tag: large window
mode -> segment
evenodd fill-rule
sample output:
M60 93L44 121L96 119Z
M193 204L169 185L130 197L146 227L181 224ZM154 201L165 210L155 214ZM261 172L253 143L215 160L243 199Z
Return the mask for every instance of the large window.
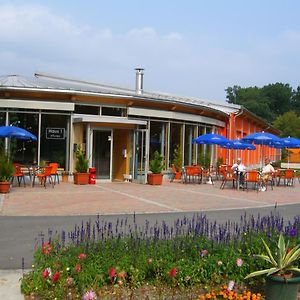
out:
M38 141L27 141L16 139L9 139L9 147L11 155L14 161L19 163L26 164L31 164L37 162L37 149ZM9 124L25 129L33 134L38 138L38 114L32 113L23 113L9 112Z
M48 162L57 162L60 167L66 168L67 146L67 129L69 116L65 115L42 114L41 129L40 152L41 150L40 159Z
M184 152L184 165L192 165L193 163L193 149L192 140L193 138L194 126L190 125L186 125L185 128L185 133Z
M175 123L171 123L170 126L170 147L169 156L170 162L173 162L174 154L174 150L179 147L182 147L181 141L182 139L182 124Z
M164 151L165 143L165 123L151 121L150 128L150 151L149 156L150 160L154 158L154 152L157 151L161 154L164 155L165 155Z
M5 112L0 112L0 126L5 126L6 114ZM0 138L0 154L2 149L3 151L4 149L5 145L4 147L5 140L4 138Z

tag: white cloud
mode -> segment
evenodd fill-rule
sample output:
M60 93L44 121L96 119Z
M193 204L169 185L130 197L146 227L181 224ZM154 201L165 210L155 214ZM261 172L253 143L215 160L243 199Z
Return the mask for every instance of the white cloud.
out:
M75 23L71 18L60 15L43 6L23 5L0 5L0 16L1 24L0 37L1 41L0 56L0 69L2 74L17 73L31 75L36 71L43 71L83 79L89 79L119 85L134 87L134 67L145 67L145 88L149 90L159 90L176 94L197 96L201 98L218 98L224 101L225 95L224 90L228 85L239 84L249 86L253 84L268 83L282 75L283 80L300 69L299 63L288 64L285 57L295 49L299 52L300 40L300 33L296 31L287 31L275 37L253 38L246 49L239 49L239 45L231 44L226 47L218 41L223 40L217 34L213 35L184 36L178 32L162 33L156 28L150 26L140 28L136 27L124 32L114 33L109 27L103 28L93 28L88 25Z

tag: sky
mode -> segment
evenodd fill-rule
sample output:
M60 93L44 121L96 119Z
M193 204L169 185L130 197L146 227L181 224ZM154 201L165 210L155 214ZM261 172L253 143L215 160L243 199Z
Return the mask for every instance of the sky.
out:
M0 0L0 75L18 74L32 77L35 72L40 72L78 79L120 86L135 89L135 67L144 67L144 90L152 92L160 92L189 97L195 97L213 102L226 103L226 87L237 85L242 87L259 86L277 82L288 83L295 89L300 85L299 71L300 67L300 1L296 0L226 0L153 0L149 1L133 0L94 0L78 1L46 0L6 1Z

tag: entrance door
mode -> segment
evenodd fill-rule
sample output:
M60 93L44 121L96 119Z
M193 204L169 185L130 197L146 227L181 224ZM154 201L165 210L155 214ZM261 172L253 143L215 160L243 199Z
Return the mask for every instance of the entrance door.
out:
M94 129L93 132L93 143L92 160L92 164L96 169L96 178L101 179L111 179L111 159L112 131L110 130L99 130Z
M147 130L143 129L139 129L134 131L134 153L133 158L134 156L133 167L133 180L140 183L146 183L147 178L146 177L146 176L148 169L147 159L148 155L148 149L146 141L147 141L146 134L147 136Z

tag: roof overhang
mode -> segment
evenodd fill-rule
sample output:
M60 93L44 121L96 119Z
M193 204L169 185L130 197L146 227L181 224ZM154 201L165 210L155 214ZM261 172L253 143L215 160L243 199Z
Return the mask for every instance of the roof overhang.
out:
M36 109L45 110L49 110L68 111L74 111L74 103L60 102L41 101L37 101L12 99L0 99L0 108L16 108L29 109L33 109L38 110Z
M95 116L78 114L74 114L73 117L73 123L110 123L121 124L140 125L147 125L147 121L142 120L130 119L129 119L125 117L102 116Z

